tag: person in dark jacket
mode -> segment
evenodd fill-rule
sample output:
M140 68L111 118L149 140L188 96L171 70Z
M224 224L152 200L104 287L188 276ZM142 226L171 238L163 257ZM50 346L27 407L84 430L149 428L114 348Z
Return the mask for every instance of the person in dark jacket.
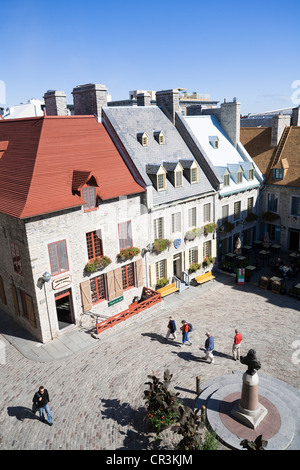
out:
M168 339L170 335L171 334L172 334L174 341L177 337L176 332L176 324L174 319L171 315L169 318L168 328L166 336L166 339Z
M214 338L211 334L210 332L206 332L207 339L206 339L205 343L205 347L206 353L205 360L209 361L210 363L214 363L214 358L213 354L214 346Z
M36 406L39 412L40 417L42 421L45 421L44 414L44 412L46 412L47 418L47 422L51 427L53 423L52 415L51 414L49 405L50 401L48 391L42 386L40 386L38 392L36 392L33 398L33 402Z

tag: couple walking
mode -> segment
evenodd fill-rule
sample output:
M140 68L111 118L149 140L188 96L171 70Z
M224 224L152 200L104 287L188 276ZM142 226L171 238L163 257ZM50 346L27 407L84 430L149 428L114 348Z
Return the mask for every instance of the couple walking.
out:
M182 333L182 347L188 341L190 345L192 344L188 336L188 334L191 330L191 326L187 321L183 320L181 321L182 325L180 329L181 329ZM166 333L166 338L167 340L172 333L173 339L177 339L176 330L177 330L176 325L174 318L171 315L169 318L167 334Z

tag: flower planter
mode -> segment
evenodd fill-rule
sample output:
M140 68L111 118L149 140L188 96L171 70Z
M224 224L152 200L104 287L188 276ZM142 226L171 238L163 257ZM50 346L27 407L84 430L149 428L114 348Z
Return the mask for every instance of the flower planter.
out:
M85 265L84 270L88 274L96 272L103 269L108 266L112 262L111 259L106 256L101 256L103 257L98 257L91 260Z
M131 248L123 249L119 252L117 256L118 260L123 261L127 261L125 260L131 259L136 256L140 253L140 249L135 247L129 247Z
M153 244L153 251L159 254L160 253L164 251L168 248L169 248L171 244L170 240L166 239L156 239Z

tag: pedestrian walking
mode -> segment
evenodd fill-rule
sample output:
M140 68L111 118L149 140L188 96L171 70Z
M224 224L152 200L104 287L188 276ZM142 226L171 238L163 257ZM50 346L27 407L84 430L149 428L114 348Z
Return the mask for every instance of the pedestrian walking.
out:
M211 334L210 332L206 332L207 339L206 339L205 343L205 347L206 353L205 360L210 361L210 363L214 363L214 358L213 354L214 346L214 338Z
M171 315L169 318L167 334L166 333L166 338L167 340L172 333L172 335L174 340L177 339L176 330L176 324L174 319Z
M189 338L188 334L190 330L190 328L189 324L186 320L182 320L182 325L180 329L181 329L182 333L182 343L181 347L187 342L189 342L190 345L192 345L192 343Z
M233 345L232 346L232 350L233 358L235 361L240 359L240 351L242 339L242 336L238 329L235 329L235 333Z
M52 415L51 414L49 405L50 401L48 391L42 386L40 386L38 392L36 392L33 398L33 404L39 412L40 419L45 422L44 413L45 412L47 416L47 422L51 427L53 423Z

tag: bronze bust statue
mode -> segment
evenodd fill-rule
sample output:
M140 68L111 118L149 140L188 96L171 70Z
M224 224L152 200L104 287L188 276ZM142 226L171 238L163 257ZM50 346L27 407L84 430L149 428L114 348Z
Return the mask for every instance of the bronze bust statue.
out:
M250 349L247 354L247 356L241 356L240 361L243 365L244 364L248 366L248 368L246 372L250 375L253 375L257 372L255 371L261 369L261 364L258 360L256 356L256 352L254 349Z

